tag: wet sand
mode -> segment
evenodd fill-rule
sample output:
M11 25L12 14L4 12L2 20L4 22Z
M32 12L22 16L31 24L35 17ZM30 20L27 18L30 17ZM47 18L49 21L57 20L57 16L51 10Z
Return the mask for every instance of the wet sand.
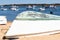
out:
M8 30L10 26L12 23L13 22L8 21L6 25L0 25L0 40L2 40L2 38Z

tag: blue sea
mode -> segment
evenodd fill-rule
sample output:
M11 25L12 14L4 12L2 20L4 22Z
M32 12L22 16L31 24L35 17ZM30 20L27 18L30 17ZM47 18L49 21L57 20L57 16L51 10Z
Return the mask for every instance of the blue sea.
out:
M2 10L0 6L0 16L4 15L5 16L6 16L8 21L13 21L19 13L20 13L24 11L35 11L45 13L49 14L51 10L53 13L53 15L57 15L60 16L60 6L58 6L55 8L50 8L48 7L44 9L46 10L43 11L39 10L40 6L35 7L35 9L29 8L31 9L27 9L27 7L26 6L22 6L18 8L16 8L20 10L16 11L10 9L12 7L7 6L3 7L8 9L9 10Z

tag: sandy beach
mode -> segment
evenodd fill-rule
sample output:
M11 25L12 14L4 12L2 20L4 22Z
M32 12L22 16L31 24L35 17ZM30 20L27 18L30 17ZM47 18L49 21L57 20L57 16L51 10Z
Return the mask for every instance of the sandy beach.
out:
M60 40L60 32L59 34L49 35L42 36L38 36L26 37L22 36L24 37L20 37L20 40Z
M0 25L0 40L2 40L2 38L8 30L12 22L8 21L6 25Z
M60 33L56 33L58 34L46 35L40 36L42 35L34 36L28 36L30 35L24 36L18 36L20 35L16 36L10 36L12 37L8 36L7 38L19 38L15 40L60 40ZM4 39L7 40L9 39Z

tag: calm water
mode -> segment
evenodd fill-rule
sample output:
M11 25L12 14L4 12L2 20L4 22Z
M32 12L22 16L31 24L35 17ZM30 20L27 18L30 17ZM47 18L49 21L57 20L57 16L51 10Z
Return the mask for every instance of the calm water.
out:
M9 21L13 21L18 14L24 11L29 11L25 8L27 7L22 7L18 8L20 10L18 11L6 10L5 11L1 10L0 11L0 15L4 15L7 16L7 20ZM31 11L36 11L44 13L50 13L51 10L53 13L53 15L57 15L60 16L60 6L56 7L55 9L53 8L46 8L46 10L42 11L38 9L40 7L37 7L37 8L33 10L34 9L28 9ZM7 6L7 8L8 8L8 7Z

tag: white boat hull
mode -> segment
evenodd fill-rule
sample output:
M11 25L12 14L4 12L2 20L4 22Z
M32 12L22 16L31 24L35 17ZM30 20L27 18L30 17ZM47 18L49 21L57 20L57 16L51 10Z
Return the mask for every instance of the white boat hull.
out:
M30 20L32 21L26 20L14 20L14 21L11 26L11 27L6 34L6 36L19 35L26 34L30 34L39 33L51 31L55 30L60 30L60 20L49 20L51 21L43 20L44 21L40 20L36 21ZM50 32L52 33L47 33L50 34L54 34L54 32ZM56 33L57 33L57 32L56 31ZM45 35L45 34L44 33L44 35ZM59 31L59 32L60 32L60 31Z

